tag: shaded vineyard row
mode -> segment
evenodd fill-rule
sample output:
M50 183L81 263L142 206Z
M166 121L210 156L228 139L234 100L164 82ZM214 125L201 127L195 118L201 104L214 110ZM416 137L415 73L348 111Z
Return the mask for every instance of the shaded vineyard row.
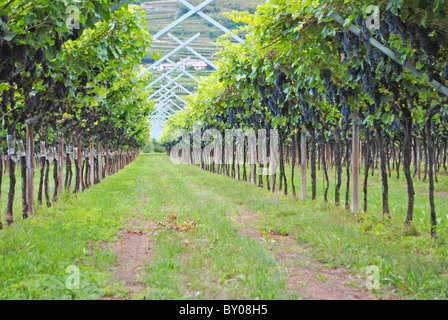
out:
M180 140L172 141L171 136L180 136L182 129L194 133L196 123L200 123L203 130L214 128L224 136L225 129L238 128L243 130L278 129L280 145L280 186L287 191L287 181L284 171L284 162L308 159L311 173L312 199L316 199L316 165L322 161L328 187L327 164L335 165L337 173L335 204L341 205L340 191L344 162L348 182L352 179L355 196L361 179L358 175L360 150L363 149L364 177L364 210L367 211L368 177L369 169L378 164L382 183L382 207L384 215L390 217L388 181L392 167L405 175L407 190L407 209L405 225L411 226L414 213L414 177L424 161L429 192L431 236L436 237L437 219L434 197L436 171L442 166L446 167L446 143L448 123L447 95L448 65L446 59L448 51L446 9L446 1L430 3L402 1L379 1L373 9L368 1L347 2L343 1L322 2L282 0L261 6L254 15L243 13L230 15L233 20L248 24L243 28L248 33L245 44L233 44L224 39L218 61L220 71L200 83L198 92L191 100L185 111L170 119L161 140L170 148ZM346 206L349 192L347 187ZM270 188L275 189L271 181Z
M141 61L151 44L151 38L148 34L144 11L137 6L122 1L90 0L70 6L63 0L51 1L40 0L31 2L21 1L8 1L0 5L0 115L1 119L0 140L0 150L3 157L7 159L9 182L6 216L7 224L13 223L13 204L16 183L15 166L20 165L22 183L23 219L32 212L34 201L33 193L34 158L40 165L40 177L38 202L51 203L47 185L50 165L54 163L55 190L52 198L56 199L63 185L70 189L71 163L75 163L74 191L78 191L100 180L105 173L103 168L118 170L132 158L149 137L149 128L146 120L154 104L148 100L148 93L144 88L151 75L137 77L141 70ZM68 175L66 181L61 180L65 157ZM98 152L98 159L94 161L94 146ZM85 155L80 155L84 148L89 148ZM78 9L79 17L73 14Z

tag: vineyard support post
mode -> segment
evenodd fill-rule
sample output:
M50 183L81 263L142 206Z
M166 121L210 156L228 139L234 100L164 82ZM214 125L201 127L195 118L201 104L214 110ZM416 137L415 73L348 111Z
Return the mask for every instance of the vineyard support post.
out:
M359 142L360 134L359 124L354 122L353 127L352 150L352 213L357 213L359 210L359 176L360 170L359 172L360 164L360 146Z
M79 138L78 141L77 155L78 163L79 176L78 179L78 187L79 185L78 191L81 191L82 189L82 160L83 162L82 155L82 145L81 138Z
M114 173L118 172L119 169L120 157L119 149L117 148L115 148L115 152L114 163L115 164L114 169Z
M307 172L306 168L307 164L307 154L306 137L306 133L303 129L301 132L301 200L305 200L307 195L307 191L306 176Z
M416 148L417 152L417 177L418 181L421 181L421 153L420 142L420 138L417 138L417 144Z
M103 159L102 144L103 143L99 142L98 151L98 176L99 182L102 181L103 177Z
M110 151L108 147L105 151L106 159L106 165L105 176L110 175L109 161Z
M26 144L27 150L26 154L27 160L26 159L27 165L26 187L27 197L28 211L30 215L33 214L34 208L34 128L32 124L26 123Z
M250 183L253 185L257 184L256 183L256 178L255 174L256 168L255 159L255 150L252 150L255 148L250 148L249 152L250 166Z
M60 140L59 139L58 162L58 193L59 195L62 193L64 180L63 179L64 167L63 169L64 161L64 140L62 136Z
M237 180L240 180L240 164L239 160L240 158L240 152L239 148L236 148L235 153L236 153L235 160L235 175ZM233 144L233 141L232 142Z
M362 143L360 139L359 144L359 165L361 168L363 161L362 162L363 157L363 152Z
M95 172L94 171L94 149L93 138L91 138L90 141L90 160L89 158L90 166L90 185L93 186L94 184L94 176Z

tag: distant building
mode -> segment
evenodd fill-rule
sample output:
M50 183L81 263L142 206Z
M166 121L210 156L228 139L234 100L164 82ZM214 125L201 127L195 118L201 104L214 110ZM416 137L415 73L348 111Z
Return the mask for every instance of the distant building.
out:
M207 64L201 60L191 60L184 65L189 66L195 67L193 68L196 70L203 70L207 69Z
M190 60L178 68L181 70L185 70L187 66L188 67L192 67L196 70L205 70L210 66L201 60ZM170 63L162 63L156 67L155 66L155 70L159 71L170 70L176 66Z
M159 71L168 70L172 69L174 66L170 63L161 63L163 64L159 64L155 69Z

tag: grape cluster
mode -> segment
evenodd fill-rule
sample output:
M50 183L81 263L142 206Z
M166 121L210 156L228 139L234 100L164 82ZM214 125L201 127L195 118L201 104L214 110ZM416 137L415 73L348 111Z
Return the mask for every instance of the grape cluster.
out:
M388 87L391 83L390 74L390 72L389 72L385 69L384 68L382 72L383 76L382 81L383 79L385 83Z
M258 89L258 79L255 79L252 83L253 89L256 90Z
M358 76L361 75L361 69L359 68L349 67L347 71L348 74L352 76L353 80L353 81L357 81Z
M327 69L322 69L320 72L320 76L321 78L324 82L324 87L327 91L325 93L327 102L333 105L339 105L340 102L340 98L338 94L338 88L336 84L332 81L331 80L331 74L332 76L331 70Z
M313 108L306 102L301 101L303 102L301 104L302 112L305 121L311 123L315 118L315 113Z
M401 128L400 120L396 120L392 122L390 126L391 131L396 132L400 132Z
M264 101L266 100L266 96L265 94L266 90L264 86L260 85L257 85L258 92L262 100Z
M446 41L446 36L439 32L436 32L437 36L436 40L433 40L434 37L430 36L433 30L418 25L414 23L408 23L402 20L397 16L388 11L387 10L385 21L388 26L389 31L399 35L405 45L409 44L412 49L415 50L414 60L426 64L426 70L429 79L434 79L436 73L438 73L433 62L441 58L440 47L444 45Z
M348 31L347 31L343 33L343 42L342 40L343 49L348 60L353 56L357 56L357 52L359 48L359 40L357 36L352 33Z
M381 41L383 45L387 45L388 42L390 37L390 32L387 24L381 21L380 24L380 28L376 33L376 40Z
M396 60L391 60L390 63L391 69L393 73L394 73L396 77L398 77L402 74L403 70L403 66L395 61Z
M339 110L343 116L344 118L345 123L349 124L349 118L351 111L351 109L349 103L349 96L353 95L357 95L355 90L349 87L348 90L342 87L340 88L339 89Z
M339 101L338 93L338 89L336 85L333 81L331 81L325 86L326 90L326 98L329 103L337 105Z
M8 82L14 77L15 69L14 65L10 64L7 63L2 69L0 73L0 83L4 82Z
M359 14L355 21L355 24L359 26L360 26L364 23L365 23L364 15L362 13L360 14Z
M232 127L237 127L238 121L236 115L236 110L233 108L229 108L229 122Z
M408 39L408 37L407 33L405 29L405 26L401 19L397 16L393 14L388 10L386 13L385 22L387 23L389 31L391 32L399 35L404 43L406 43Z
M80 34L78 29L74 28L73 30L72 28L72 34L70 35L70 39L73 41L77 40L81 35L82 34Z
M369 63L371 72L374 73L380 58L380 52L374 47L370 47L370 45L367 49L367 52L366 57Z
M276 88L272 90L271 88L268 96L268 88L264 86L257 83L257 89L259 94L261 98L261 105L269 110L272 115L277 116L283 116L282 110L279 106L280 101L284 101L284 94L281 89L281 85L283 85L287 80L285 76L278 76L275 82Z
M63 100L68 97L70 92L68 87L65 86L64 82L60 81L57 81L55 84L54 89L54 93L56 98L60 100Z
M344 118L345 123L348 124L350 120L349 119L351 111L350 108L349 104L343 104L343 105L340 111Z
M363 91L369 95L374 101L376 106L379 106L380 102L380 95L378 85L373 77L368 73L364 73L362 76Z
M444 111L440 113L440 121L446 125L447 123L448 125L448 116L447 112Z
M370 30L367 28L367 24L366 23L367 19L364 18L363 14L360 14L355 21L355 25L356 23L361 29L360 36L360 40L364 42L369 40L371 36Z
M331 78L332 74L330 69L325 68L323 69L322 69L320 73L320 77L325 83L329 83L331 80Z
M414 56L415 62L419 62L425 65L425 70L429 81L435 80L441 82L440 74L444 73L444 77L448 79L448 66L439 71L436 62L442 60L440 47L446 44L446 36L442 33L438 31L434 32L429 28L420 26L414 23L408 23L388 10L385 14L385 19L381 21L379 30L375 31L374 37L385 45L387 45L391 33L398 35L405 45L410 45L410 47L416 51ZM378 85L373 77L379 64L381 57L389 61L390 71L383 69L379 71L384 76L380 83L390 86L392 83L392 76L398 77L402 75L403 71L403 66L393 60L388 59L375 48L371 46L369 41L372 35L366 24L366 19L362 13L355 19L355 24L359 26L361 30L358 38L348 31L336 33L336 41L343 46L338 50L346 55L348 59L356 55L359 48L359 42L362 41L366 48L366 54L365 58L368 63L368 67L363 66L362 69L350 67L347 72L352 76L353 81L359 81L358 76L362 76L363 89L375 102L377 108L380 104L380 97ZM331 76L321 71L321 77L324 81L326 89L327 101L333 104L337 104L338 96L334 87L330 80ZM399 96L394 91L394 97Z
M287 76L283 73L281 72L276 78L274 82L274 84L277 88L280 94L280 96L284 96L284 93L282 87L287 81Z
M429 36L431 32L431 30L427 28L419 27L419 42L421 50L425 53L426 57L435 57L438 55L438 51L439 47L437 42L433 41Z
M55 44L55 47L57 51L61 51L62 49L62 45L65 41L64 37L61 37L58 35L57 34L54 40Z
M427 66L426 64L426 69L427 79L430 83L431 82L434 80L435 80L435 74L436 70L434 64L433 64L430 62L428 62Z

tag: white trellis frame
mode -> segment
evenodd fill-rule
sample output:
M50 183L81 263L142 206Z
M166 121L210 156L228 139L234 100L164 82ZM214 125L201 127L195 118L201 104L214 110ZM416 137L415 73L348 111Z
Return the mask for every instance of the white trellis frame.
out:
M229 30L201 11L214 0L205 0L199 6L194 6L185 0L176 0L189 9L189 11L154 35L152 39L156 40L165 35L172 39L179 46L144 70L137 76L140 77L152 70L164 62L167 62L173 66L171 69L149 84L145 89L150 89L163 80L168 81L155 92L147 99L156 99L156 103L155 108L149 120L152 126L151 131L152 138L157 138L162 131L165 125L165 121L173 114L177 112L171 106L175 107L178 110L182 110L186 103L183 99L178 96L175 91L179 89L190 95L194 94L177 82L184 76L188 77L197 83L200 81L182 67L188 60L183 61L175 64L170 58L179 52L184 49L188 50L192 55L198 58L213 69L217 70L218 66L214 63L189 46L195 40L200 36L199 32L186 41L182 41L169 32L171 30L192 16L197 15L201 17L209 23L216 27L224 33L231 33ZM232 38L242 44L245 40L235 34L229 34ZM179 70L181 74L172 79L170 76L175 70ZM175 101L176 99L181 102L180 107Z

